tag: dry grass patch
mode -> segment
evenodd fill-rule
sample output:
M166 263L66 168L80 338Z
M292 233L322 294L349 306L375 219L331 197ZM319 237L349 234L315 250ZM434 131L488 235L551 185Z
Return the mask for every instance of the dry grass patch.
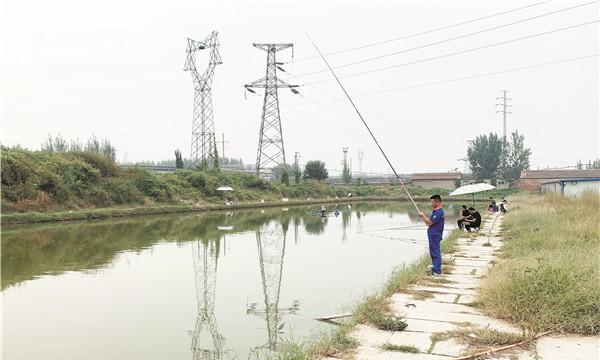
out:
M491 329L474 326L470 326L465 328L438 333L433 334L431 337L432 345L430 349L432 350L436 343L444 340L453 339L463 344L467 345L467 352L472 353L486 350L492 348L514 344L527 340L527 336L524 334L517 334Z

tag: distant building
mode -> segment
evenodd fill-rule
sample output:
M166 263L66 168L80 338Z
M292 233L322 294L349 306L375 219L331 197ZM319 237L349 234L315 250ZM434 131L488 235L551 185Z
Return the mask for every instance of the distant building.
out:
M545 194L546 193L559 193L563 195L570 196L576 196L580 195L586 191L591 191L596 193L600 193L600 177L598 178L593 178L565 179L544 183L541 186L541 192Z
M520 179L516 182L516 186L521 189L533 190L540 189L542 184L556 182L561 180L580 179L600 178L600 169L591 169L587 170L522 170Z
M445 189L452 190L460 186L462 178L462 174L457 172L450 172L446 173L416 173L412 175L411 180L411 185L418 186L424 188L441 188Z

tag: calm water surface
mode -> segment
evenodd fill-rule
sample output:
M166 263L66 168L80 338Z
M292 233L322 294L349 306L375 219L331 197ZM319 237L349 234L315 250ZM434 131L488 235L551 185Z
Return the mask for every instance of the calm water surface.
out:
M314 318L344 312L363 296L379 287L395 267L411 262L426 252L426 234L413 211L405 205L387 202L338 205L339 214L322 218L310 215L308 207L299 207L155 217L108 221L28 226L3 226L2 231L2 358L6 360L27 359L239 359L260 358L276 349L282 339L302 339L329 325L316 322ZM457 209L447 205L447 223L453 224Z

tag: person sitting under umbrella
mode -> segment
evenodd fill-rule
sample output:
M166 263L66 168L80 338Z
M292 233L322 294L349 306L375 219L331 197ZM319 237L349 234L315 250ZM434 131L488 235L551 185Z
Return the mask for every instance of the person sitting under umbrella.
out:
M462 205L461 213L461 217L457 220L457 224L459 229L463 229L465 220L469 215L470 217L470 213L468 210L466 205Z
M466 230L470 232L472 230L470 229L478 230L481 225L481 221L482 219L480 213L473 207L469 207L469 216L465 218L463 224Z

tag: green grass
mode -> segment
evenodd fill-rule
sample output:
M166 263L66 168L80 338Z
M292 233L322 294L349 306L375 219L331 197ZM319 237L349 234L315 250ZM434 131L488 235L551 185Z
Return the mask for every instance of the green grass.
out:
M516 323L528 331L539 332L552 330L589 335L596 335L600 333L600 272L598 257L600 246L599 208L600 200L596 194L586 194L580 198L572 199L559 196L549 196L544 198L537 196L519 197L512 200L510 210L503 224L505 241L501 257L494 269L482 282L479 301L481 306L492 315Z
M420 353L419 349L414 346L410 345L396 345L387 343L382 346L382 350L389 351L399 352L410 353Z

